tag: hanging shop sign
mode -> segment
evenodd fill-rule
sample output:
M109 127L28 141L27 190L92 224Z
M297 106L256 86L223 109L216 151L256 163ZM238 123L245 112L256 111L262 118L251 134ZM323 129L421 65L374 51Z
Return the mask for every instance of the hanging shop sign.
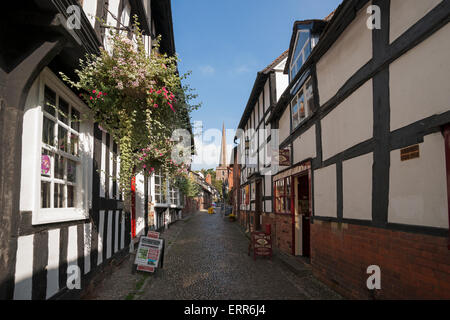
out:
M280 149L279 152L279 165L282 166L290 166L290 149Z
M158 234L158 238L150 237L141 237L140 240L135 260L135 264L137 264L137 270L141 271L154 272L156 267L158 267L161 257L164 253L164 240L159 238L159 232ZM152 234L153 237L157 234Z

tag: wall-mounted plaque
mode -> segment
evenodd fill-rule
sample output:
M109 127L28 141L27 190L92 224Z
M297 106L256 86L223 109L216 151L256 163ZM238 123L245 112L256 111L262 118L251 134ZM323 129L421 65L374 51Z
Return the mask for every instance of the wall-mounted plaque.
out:
M419 144L415 145L401 149L400 152L401 161L404 161L416 158L419 158L420 155L419 150Z

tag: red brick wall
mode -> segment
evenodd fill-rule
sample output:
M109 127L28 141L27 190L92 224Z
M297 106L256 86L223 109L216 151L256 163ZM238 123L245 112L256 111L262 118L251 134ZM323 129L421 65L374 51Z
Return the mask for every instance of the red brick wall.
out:
M287 214L276 214L275 217L276 222L275 223L276 242L276 246L285 253L292 254L292 216Z
M320 221L316 220L311 226L311 262L314 274L323 281L348 298L366 299L370 298L381 299L426 299L441 298L450 299L450 252L447 248L447 238L355 225ZM367 279L370 275L366 272L368 265L378 265L381 270L381 290L368 290L366 284Z

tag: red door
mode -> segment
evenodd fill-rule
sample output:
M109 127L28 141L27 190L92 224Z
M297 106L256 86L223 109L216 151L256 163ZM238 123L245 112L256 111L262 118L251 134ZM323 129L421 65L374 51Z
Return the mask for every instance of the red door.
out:
M131 183L131 234L133 240L136 236L136 205L136 177L133 177Z

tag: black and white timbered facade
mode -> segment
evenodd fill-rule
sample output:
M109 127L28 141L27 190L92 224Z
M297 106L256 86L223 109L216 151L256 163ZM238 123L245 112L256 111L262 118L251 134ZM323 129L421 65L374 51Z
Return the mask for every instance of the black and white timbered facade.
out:
M283 167L273 176L275 212L288 214L288 238L279 243L281 249L291 254L309 257L316 275L348 297L362 298L449 298L450 268L449 220L450 116L449 64L448 60L450 1L392 0L345 0L328 19L315 21L299 21L295 23L285 73L289 74L289 84L273 111L270 121L279 131L279 149L288 151L290 165ZM379 265L383 284L380 290L370 291L366 285L367 269L371 265Z
M240 193L239 214L239 221L248 230L259 230L267 220L273 217L272 188L271 172L275 169L272 160L272 144L277 138L272 135L272 126L268 120L275 105L288 84L288 78L283 72L287 57L289 51L285 51L269 65L257 74L254 85L239 124L235 140L240 140L236 150L236 164L233 169L239 171L239 182L236 186Z
M117 0L49 1L34 0L25 2L6 2L2 8L8 13L0 23L0 41L2 45L0 54L0 225L0 299L47 299L79 296L89 285L90 281L112 261L127 253L132 239L132 224L141 234L150 228L147 205L150 195L149 178L137 175L135 213L124 212L122 198L116 180L120 163L120 150L109 134L96 124L82 119L88 108L71 89L64 84L58 76L60 71L72 77L80 59L87 53L98 54L100 45L105 45L105 29L95 17L101 17L110 25L125 29L130 26L132 16L136 14L145 35L145 42L150 55L153 40L158 34L162 34L161 51L174 55L174 47L170 1ZM67 289L68 267L73 265L79 268L81 280L81 291ZM79 29L67 28L68 10L70 5L80 6L81 24ZM48 102L57 109L48 108Z

